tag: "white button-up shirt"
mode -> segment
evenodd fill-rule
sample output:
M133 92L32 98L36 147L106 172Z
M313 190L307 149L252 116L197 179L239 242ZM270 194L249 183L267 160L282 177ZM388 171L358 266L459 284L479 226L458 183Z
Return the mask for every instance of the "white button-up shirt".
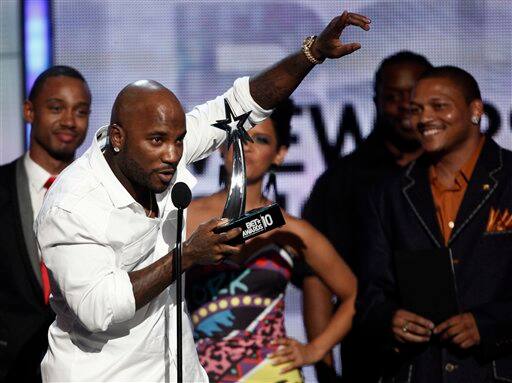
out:
M152 219L147 217L142 206L135 201L114 175L102 153L102 143L106 135L106 127L99 130L93 143L86 153L62 172L48 193L35 225L40 254L50 272L52 289L51 304L57 315L49 330L49 348L42 363L43 381L102 381L159 382L176 380L176 324L175 284L171 285L144 307L136 310L132 286L127 273L146 267L167 254L174 248L176 235L176 209L172 203L169 190L157 196L160 217ZM247 77L236 80L232 88L222 96L197 107L186 115L187 134L184 141L184 151L173 181L182 181L193 187L195 179L184 166L208 155L225 140L225 132L210 125L217 120L226 118L223 99L227 97L235 115L251 110L250 125L261 122L270 112L258 106L249 94L249 81ZM183 376L185 382L207 382L208 378L198 361L189 319L183 303L183 367Z
M23 161L29 183L29 191L33 213L34 219L35 220L42 205L47 190L44 186L48 180L52 175L30 158L29 152L26 152L24 156Z

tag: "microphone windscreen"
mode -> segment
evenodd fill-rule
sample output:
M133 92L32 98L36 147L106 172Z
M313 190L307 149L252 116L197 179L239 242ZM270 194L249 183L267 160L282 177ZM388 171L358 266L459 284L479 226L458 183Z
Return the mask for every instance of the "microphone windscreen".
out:
M171 193L171 198L174 205L178 208L185 209L190 204L192 196L190 188L183 182L178 182L174 184Z

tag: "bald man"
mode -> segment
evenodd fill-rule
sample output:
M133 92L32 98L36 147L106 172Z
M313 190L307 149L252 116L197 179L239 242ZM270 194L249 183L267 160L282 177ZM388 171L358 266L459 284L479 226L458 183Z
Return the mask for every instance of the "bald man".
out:
M185 115L179 102L172 92L154 81L139 81L129 85L120 92L114 104L109 126L99 129L89 150L63 172L48 194L35 226L40 253L50 273L52 294L51 302L57 316L49 331L49 349L42 363L42 373L44 381L176 381L176 344L174 324L177 315L183 313L183 376L185 382L205 382L209 379L199 363L187 314L175 304L175 276L172 266L176 234L176 209L172 204L169 191L172 184L181 180L192 187L196 181L185 166L208 155L225 141L225 132L210 125L225 117L224 98L228 101L235 115L252 111L246 129L263 121L270 113L272 108L290 95L312 68L326 58L339 58L359 48L359 44L342 44L339 39L342 30L349 24L369 30L369 20L363 16L345 12L333 20L316 39L307 39L301 50L255 77L238 79L224 95L197 107ZM238 253L239 249L225 243L238 234L238 228L223 234L214 234L213 229L223 222L214 218L200 227L183 243L183 270L193 265L217 262L228 254Z

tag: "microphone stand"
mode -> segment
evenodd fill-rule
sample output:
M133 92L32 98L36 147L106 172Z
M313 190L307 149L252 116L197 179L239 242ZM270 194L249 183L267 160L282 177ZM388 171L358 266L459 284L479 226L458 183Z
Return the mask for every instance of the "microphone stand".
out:
M173 269L175 270L176 280L176 285L177 329L177 383L183 383L182 352L182 288L181 265L183 217L184 208L178 208L177 215L177 230L176 245L173 260Z
M181 260L182 256L182 242L183 220L183 215L184 209L191 203L191 192L188 186L182 182L177 182L173 187L171 194L171 198L174 205L177 209L177 222L176 245L173 260L173 268L176 278L176 302L177 324L177 379L178 383L182 383L183 379L182 336L182 276Z

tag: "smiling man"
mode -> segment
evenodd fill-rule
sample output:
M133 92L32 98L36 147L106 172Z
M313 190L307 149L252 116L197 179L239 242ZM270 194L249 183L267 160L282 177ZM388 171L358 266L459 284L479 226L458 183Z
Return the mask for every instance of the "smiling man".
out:
M339 58L359 48L359 44L344 44L339 40L342 30L350 24L368 30L370 21L364 16L345 12L333 20L316 39L307 39L300 50L255 77L238 79L224 95L197 107L187 114L173 93L155 81L144 80L133 83L124 88L115 100L109 126L99 130L90 149L63 173L49 193L36 224L37 239L43 259L50 271L52 284L52 301L57 317L49 331L49 349L42 364L43 378L47 381L176 381L176 341L174 325L177 315L183 314L183 379L187 382L205 382L209 379L199 363L187 314L175 301L175 274L172 267L176 234L176 210L171 201L169 190L172 184L181 181L193 186L195 178L186 170L187 165L212 153L226 139L224 131L211 126L218 120L225 119L225 98L236 115L251 112L246 129L263 121L277 104L288 97L314 66L327 58ZM195 264L219 262L226 254L238 253L239 248L225 244L240 232L238 228L219 235L212 230L224 221L214 219L198 227L183 244L183 271Z
M361 236L364 261L368 266L361 273L360 317L365 331L379 343L385 370L381 372L384 382L491 382L512 380L512 286L510 277L512 244L512 154L481 133L480 129L483 107L478 84L470 74L457 67L438 67L424 73L416 85L412 96L411 121L419 133L424 155L410 165L404 174L384 182L370 193ZM400 298L410 286L398 285L394 264L426 254L432 257L447 257L447 270L438 269L439 273L451 275L457 314L435 320L404 307ZM439 280L432 274L430 284L422 287L427 291L433 290Z
M74 160L75 152L83 141L87 131L91 102L89 89L82 75L74 69L66 66L54 66L39 74L23 107L25 121L31 124L30 146L28 152L18 159L0 168L0 255L0 356L0 381L13 382L17 381L32 382L41 381L39 366L47 346L47 330L54 316L48 304L49 284L46 270L40 265L32 226L41 206L46 193L54 178Z

